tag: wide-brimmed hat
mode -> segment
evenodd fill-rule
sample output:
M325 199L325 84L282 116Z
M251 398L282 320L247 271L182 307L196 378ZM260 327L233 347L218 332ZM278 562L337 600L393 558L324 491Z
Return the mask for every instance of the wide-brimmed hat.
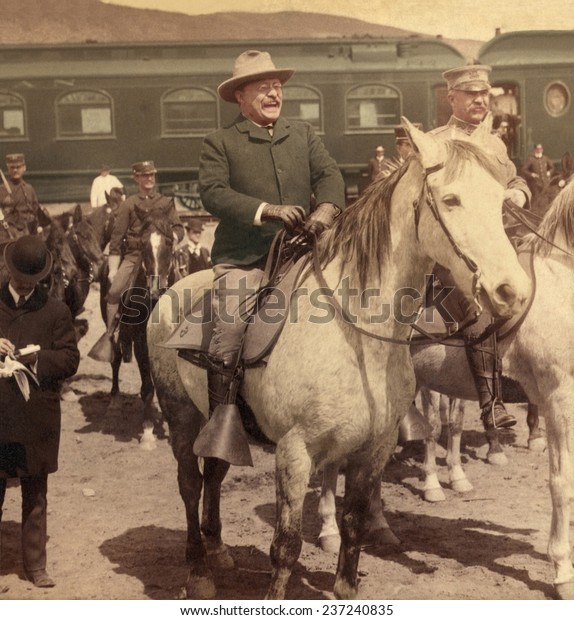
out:
M234 92L243 85L254 81L271 77L276 78L282 83L286 82L294 73L295 69L278 69L273 62L269 53L255 50L249 50L239 55L235 61L233 71L233 76L220 84L217 90L220 97L226 102L235 103Z
M489 74L493 68L487 65L468 65L461 67L446 71L442 75L446 81L449 90L460 90L464 91L477 92L485 90L490 90L491 86L489 82Z
M154 162L151 160L144 161L138 162L132 164L132 172L134 175L145 174L153 174L157 173Z
M48 276L52 269L52 256L43 240L36 235L27 235L7 244L4 251L4 261L9 273L20 281L33 285Z

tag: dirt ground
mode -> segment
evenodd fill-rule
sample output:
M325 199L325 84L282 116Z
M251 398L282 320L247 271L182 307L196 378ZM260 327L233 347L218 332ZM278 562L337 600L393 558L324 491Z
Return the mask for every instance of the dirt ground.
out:
M89 321L90 330L80 343L82 362L63 406L60 470L49 478L49 520L48 565L57 587L49 590L37 589L24 580L20 552L20 489L9 487L4 508L0 585L9 587L0 599L101 599L105 600L172 599L179 598L187 573L184 556L186 518L177 488L176 467L167 436L159 440L153 452L140 449L139 377L135 362L121 367L121 395L113 402L110 397L110 367L87 358L86 353L104 329L98 311L98 290L92 289L82 317ZM515 443L506 449L510 465L496 468L485 461L487 446L477 423L477 408L468 407L469 430L463 435L466 470L476 489L463 497L447 489L447 502L428 504L422 498L421 460L395 458L388 468L382 488L390 524L403 543L400 548L366 549L360 558L360 597L369 600L492 599L552 599L552 569L545 554L550 521L547 454L527 451L526 409L521 406L512 406L520 419ZM237 565L236 570L218 576L218 599L258 600L264 597L270 574L268 555L274 524L274 462L272 450L253 445L254 468L232 468L223 486L222 511L224 538ZM315 546L319 528L317 513L320 479L315 477L309 487L306 502L303 549L289 588L289 599L331 599L337 558ZM446 484L447 474L443 466L440 477ZM445 466L443 450L439 461Z

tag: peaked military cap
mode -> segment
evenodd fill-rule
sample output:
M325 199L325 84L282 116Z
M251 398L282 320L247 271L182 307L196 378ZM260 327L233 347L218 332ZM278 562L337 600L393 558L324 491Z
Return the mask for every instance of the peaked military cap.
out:
M20 153L16 153L18 154L10 154L6 155L6 163L9 164L25 164L25 159L24 154Z
M156 173L157 171L154 164L153 160L145 160L147 161L137 162L132 165L132 170L133 174L137 175L142 174L149 174Z
M442 74L447 83L449 90L458 90L476 92L484 90L488 90L492 87L489 82L489 74L492 70L490 66L484 65L466 65L466 66L455 68L447 71Z

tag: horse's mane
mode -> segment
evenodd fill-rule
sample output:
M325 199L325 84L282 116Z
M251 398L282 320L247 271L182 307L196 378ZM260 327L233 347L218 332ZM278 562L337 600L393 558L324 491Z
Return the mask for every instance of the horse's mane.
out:
M70 278L77 273L78 267L71 249L63 227L57 219L53 219L50 226L50 231L46 239L46 246L52 254L56 265L62 268Z
M354 204L343 211L329 231L323 236L319 245L319 255L321 263L326 264L339 255L347 263L356 262L355 267L361 286L364 287L373 269L378 269L379 277L390 256L391 239L390 204L396 186L411 166L421 166L416 156L411 156L388 176L374 181ZM447 151L445 165L445 181L449 182L454 180L468 162L476 162L499 182L504 185L503 173L500 169L500 165L490 154L471 142L460 140L450 140L445 143ZM421 173L420 184L423 178Z
M141 231L142 240L147 240L152 232L156 231L169 239L172 239L172 226L170 221L166 217L165 212L160 209L152 209L147 215Z
M574 247L574 181L570 181L562 190L553 201L537 230L537 234L531 233L524 238L522 247L526 249L532 249L533 252L542 255L548 255L553 248L551 244L546 242L544 239L553 240L557 232L562 232L567 246L565 249L568 250Z

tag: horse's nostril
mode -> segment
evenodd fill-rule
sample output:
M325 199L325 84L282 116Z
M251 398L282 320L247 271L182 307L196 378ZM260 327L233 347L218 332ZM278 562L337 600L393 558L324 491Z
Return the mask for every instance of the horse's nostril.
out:
M509 306L513 306L516 301L517 296L516 292L514 288L508 284L501 284L496 290L496 294L498 299Z

